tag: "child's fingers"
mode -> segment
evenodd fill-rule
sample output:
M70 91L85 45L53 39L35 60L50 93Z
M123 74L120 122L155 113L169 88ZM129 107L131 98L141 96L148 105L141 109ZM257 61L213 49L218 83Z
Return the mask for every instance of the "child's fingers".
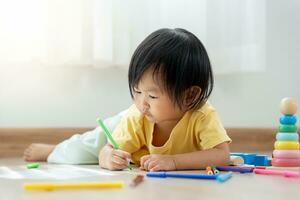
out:
M120 150L114 150L113 154L122 158L131 159L131 154L127 152Z
M149 169L148 166L151 161L150 157L142 163L144 164L142 165L145 170L148 170Z
M143 167L146 160L148 160L150 157L150 155L144 155L146 156L142 156L140 160L140 165Z
M124 159L117 156L112 156L110 160L110 167L108 167L112 170L120 170L126 168L128 165L128 161L124 160Z
M158 161L156 160L152 161L150 161L148 165L148 168L146 169L150 170L156 166L158 165Z
M125 168L125 166L124 165L120 165L116 163L112 162L108 165L107 169L112 170L120 170Z
M140 165L139 169L141 170L145 170L142 165L141 167Z
M112 162L118 164L118 165L122 165L126 166L130 163L129 162L128 160L118 156L119 155L113 155L111 159Z
M112 168L111 169L115 170L119 170L123 169L127 167L126 165L121 165L117 163L113 163L115 162L111 163Z
M155 166L149 169L149 171L160 171L161 169L162 168L158 165L155 165Z

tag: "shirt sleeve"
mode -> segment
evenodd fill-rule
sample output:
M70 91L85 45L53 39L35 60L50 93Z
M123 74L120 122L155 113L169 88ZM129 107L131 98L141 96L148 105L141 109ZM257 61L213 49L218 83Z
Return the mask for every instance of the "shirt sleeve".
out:
M134 105L129 110L127 114L122 118L120 123L116 128L113 133L113 137L121 150L131 153L133 153L139 150L145 143L145 138L143 133L141 116L138 112Z
M200 148L203 150L209 149L214 147L224 142L231 142L231 140L227 134L216 112L217 111L212 111L203 116L197 124L198 132L198 137Z

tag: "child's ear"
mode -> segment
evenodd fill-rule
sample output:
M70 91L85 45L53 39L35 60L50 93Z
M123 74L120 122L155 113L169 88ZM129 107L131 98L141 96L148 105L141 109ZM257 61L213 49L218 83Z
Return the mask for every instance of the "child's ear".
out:
M184 103L186 106L189 106L195 102L199 97L201 93L201 88L198 86L194 86L190 87L190 88L186 90L185 96Z

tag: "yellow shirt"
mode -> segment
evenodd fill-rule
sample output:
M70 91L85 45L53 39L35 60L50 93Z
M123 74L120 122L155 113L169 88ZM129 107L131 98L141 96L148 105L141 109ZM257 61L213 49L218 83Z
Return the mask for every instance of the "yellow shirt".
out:
M149 154L166 154L170 155L186 153L209 149L221 143L231 141L222 125L214 108L209 103L205 103L199 110L187 111L182 118L173 129L168 139L163 146L156 147L152 143L152 138L154 127L154 123L148 121L146 117L137 109L135 105L131 106L128 111L122 119L120 123L113 132L113 137L119 145L120 149L132 154L132 159L135 163L139 163L140 158L144 155Z

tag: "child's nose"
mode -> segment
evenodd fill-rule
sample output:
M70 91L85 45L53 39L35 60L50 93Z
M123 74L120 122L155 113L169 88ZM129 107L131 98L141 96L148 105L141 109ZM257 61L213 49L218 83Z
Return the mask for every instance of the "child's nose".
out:
M150 106L148 102L147 102L145 98L144 98L142 102L142 111L144 112L148 110Z

